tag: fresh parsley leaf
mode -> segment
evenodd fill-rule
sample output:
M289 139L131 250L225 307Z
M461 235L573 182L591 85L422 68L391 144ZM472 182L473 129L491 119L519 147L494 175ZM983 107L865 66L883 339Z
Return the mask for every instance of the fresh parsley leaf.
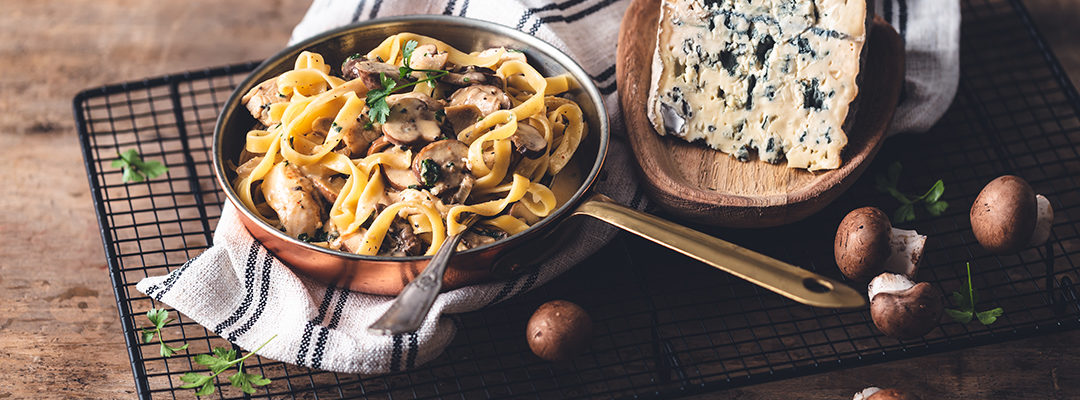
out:
M152 327L141 330L141 337L144 343L150 343L156 334L158 338L159 344L159 354L163 357L172 357L176 352L183 351L189 347L186 343L179 347L173 347L166 344L162 337L161 329L174 320L169 318L169 312L164 309L156 309L152 308L146 314L147 319L152 323Z
M272 381L257 374L248 374L243 372L243 364L246 359L255 354L276 337L275 335L255 350L238 359L236 350L216 347L212 351L213 355L205 354L197 355L194 359L195 363L208 367L212 373L208 375L192 373L184 374L180 379L186 383L180 388L200 388L194 393L198 396L204 396L214 393L213 379L233 366L237 365L237 372L229 377L230 385L240 388L244 393L251 394L255 393L254 387L269 385Z
M390 111L390 108L385 98L396 91L427 82L432 82L448 74L450 71L440 70L414 69L410 67L412 55L418 45L417 41L411 40L406 42L402 51L404 64L397 69L402 80L412 80L411 74L418 71L426 73L427 78L406 83L399 86L395 80L387 77L384 73L380 73L380 81L382 88L368 91L365 101L369 109L368 116L371 121L380 124L385 123Z
M420 171L421 181L424 185L429 187L434 185L441 177L441 172L437 163L431 159L428 158L421 161L421 166Z
M947 209L948 203L940 199L944 191L944 184L942 180L937 180L927 192L920 196L911 196L903 193L898 190L899 179L903 169L900 162L894 162L887 169L885 174L876 175L875 186L879 192L886 193L898 201L902 205L894 212L893 223L897 224L912 221L916 218L915 205L921 202L929 214L933 216L939 216Z
M989 325L995 323L997 318L1003 315L1004 310L1000 307L980 312L975 312L975 305L977 304L978 298L976 291L973 286L971 275L970 263L967 263L967 293L953 292L951 298L953 303L958 309L946 309L945 312L949 317L962 324L966 324L976 319L984 325Z
M118 159L112 161L111 166L115 168L122 168L123 173L122 182L139 182L149 178L155 178L167 172L168 168L157 161L143 161L136 149L130 149L122 153L118 153Z

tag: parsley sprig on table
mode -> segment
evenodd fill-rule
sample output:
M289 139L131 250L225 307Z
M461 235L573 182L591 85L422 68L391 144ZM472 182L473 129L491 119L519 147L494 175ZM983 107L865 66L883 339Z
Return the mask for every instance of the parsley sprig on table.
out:
M895 212L891 221L895 224L911 221L915 219L915 206L922 202L927 212L934 216L939 216L947 209L948 203L940 199L944 191L944 185L942 180L937 180L929 190L920 196L907 195L897 189L899 178L902 171L902 164L897 161L890 165L885 175L879 174L876 178L876 187L878 191L889 194L902 204Z
M379 78L382 88L367 91L366 103L369 108L368 115L370 120L381 124L386 122L386 118L389 116L390 108L385 98L395 92L421 83L430 82L448 74L448 70L414 69L410 67L411 56L418 45L417 41L411 40L406 42L403 51L403 66L399 67L399 74L403 80L409 78L413 72L426 72L426 78L410 82L399 86L394 79L387 77L384 73L380 73Z
M151 308L146 314L147 319L153 324L154 327L146 328L141 331L142 339L144 343L150 343L156 334L160 345L160 355L163 357L172 357L176 352L184 350L189 347L186 343L179 347L173 347L166 344L162 337L161 330L164 326L175 319L169 318L169 312L164 309L159 309Z
M143 161L136 149L130 149L122 153L118 153L118 159L112 161L111 166L115 168L123 168L123 182L139 182L145 180L147 177L154 178L167 172L168 168L157 161Z
M180 388L198 388L195 393L198 397L214 393L215 387L213 379L236 364L237 372L229 377L230 385L240 388L244 393L251 394L255 393L254 387L268 385L272 381L258 374L251 374L243 372L243 364L246 359L255 354L276 337L276 334L255 350L238 359L236 350L215 347L212 351L214 355L204 354L199 355L194 358L195 362L210 369L210 374L187 373L180 378L185 384Z
M974 318L984 325L989 325L994 323L998 317L1002 316L1004 311L1001 307L979 312L974 311L978 298L972 283L970 263L967 263L967 294L965 295L959 292L952 292L952 301L959 309L945 309L946 314L956 321L962 324L967 324Z

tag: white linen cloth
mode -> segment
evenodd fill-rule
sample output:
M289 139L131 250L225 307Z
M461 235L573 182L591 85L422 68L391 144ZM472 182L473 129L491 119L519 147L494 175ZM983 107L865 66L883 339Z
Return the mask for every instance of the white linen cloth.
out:
M276 333L277 337L259 352L261 356L303 366L340 372L371 374L398 371L416 367L438 356L455 336L455 326L447 315L473 311L515 296L547 282L589 256L612 238L616 230L593 220L586 221L579 239L529 274L506 280L456 289L440 295L418 333L389 336L370 335L365 329L389 307L392 297L361 294L316 283L294 273L265 250L240 224L237 210L226 203L215 233L213 246L167 275L143 279L136 288L243 348L251 351ZM619 25L630 0L568 0L557 2L534 0L433 0L429 1L337 0L315 0L293 33L292 43L349 23L379 17L412 14L449 14L494 21L532 34L565 51L588 71L606 98L607 111L612 118L613 142L596 190L634 208L643 208L645 200L636 184L628 146L623 138L615 89L615 51ZM890 132L927 130L943 113L953 98L958 79L959 9L958 0L876 0L878 13L890 20L906 38L907 72L904 95Z

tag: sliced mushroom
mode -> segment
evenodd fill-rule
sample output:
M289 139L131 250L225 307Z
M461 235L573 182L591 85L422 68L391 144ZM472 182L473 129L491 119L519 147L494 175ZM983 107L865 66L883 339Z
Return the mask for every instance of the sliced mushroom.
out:
M502 109L509 108L511 104L508 96L500 88L490 85L473 85L456 90L450 97L450 106L469 104L474 106L481 112L481 116L485 116L495 111Z
M1040 195L1036 195L1028 183L1020 177L1009 175L996 178L983 188L970 209L970 220L974 235L979 243L989 251L1000 254L1018 251L1024 247L1043 244L1049 236L1053 220L1053 210L1048 200Z
M389 184L394 188L398 190L402 190L414 185L419 185L420 182L413 173L412 168L395 168L394 166L384 164L381 169ZM397 157L405 157L409 151L396 146L391 146L382 151L388 153L392 156Z
M851 211L841 222L834 241L834 256L837 264L843 274L850 279L857 281L864 282L885 271L900 273L912 278L916 273L924 251L926 236L920 235L916 231L893 228L886 214L875 207L864 207Z
M515 133L510 136L511 141L515 151L531 159L535 159L540 157L545 154L548 144L542 133L536 128L526 123L518 123Z
M424 44L416 47L412 53L408 63L410 67L417 70L439 70L443 68L447 61L449 54L446 52L439 52L434 44ZM417 78L423 78L423 75Z
M390 111L386 121L382 126L382 130L388 140L399 145L414 145L432 142L441 135L441 128L435 117L436 112L442 109L441 103L422 93L413 92L405 94L387 96L387 102L390 107Z
M432 194L439 196L450 191L456 191L470 174L467 166L468 146L458 140L448 139L431 143L421 149L413 159L412 169L416 178L425 186L430 188Z
M280 94L276 83L276 79L270 79L253 88L243 96L241 100L254 118L264 125L268 127L277 122L272 119L270 115L270 106L273 104L287 101L288 98Z
M457 251L461 251L486 245L502 239L508 236L506 232L493 227L474 227L462 235L462 241L459 243Z
M378 136L370 145L367 150L367 155L369 156L379 152L381 152L395 145L388 140L387 140L386 136Z
M275 165L264 178L261 187L266 202L276 213L287 235L297 237L301 234L313 236L316 230L322 226L321 217L321 207L319 201L315 198L313 184L295 167L282 162Z
M347 150L350 157L358 157L366 153L369 149L374 141L382 136L381 132L373 128L365 115L358 118L358 123L352 125L344 129L342 133L342 144Z
M365 86L368 90L383 89L380 73L395 81L400 85L404 83L400 75L399 67L388 63L378 61L370 60L365 57L350 58L343 63L342 68L343 77L348 80L360 78Z
M505 83L501 78L497 76L495 71L488 68L470 65L450 72L439 79L441 82L456 86L485 85L491 85L500 88L505 88Z
M345 183L345 179L341 177L334 171L317 164L313 164L299 167L299 171L310 180L315 191L326 201L331 204L335 202L339 194Z
M392 224L380 248L379 255L387 255L399 257L406 256L420 255L422 250L422 243L415 235L410 224L405 221L397 218Z
M469 104L463 104L459 105L446 106L444 110L446 120L456 133L460 132L476 123L483 115L480 110L476 106Z
M890 273L883 273L872 280L868 286L868 294L871 300L870 310L872 319L876 327L888 336L899 339L911 339L923 336L937 326L944 311L943 299L940 293L927 282L915 283L903 275Z

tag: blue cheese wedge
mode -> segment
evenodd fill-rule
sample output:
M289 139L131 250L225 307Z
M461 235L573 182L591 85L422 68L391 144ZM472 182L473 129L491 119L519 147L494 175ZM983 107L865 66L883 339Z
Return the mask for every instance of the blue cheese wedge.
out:
M660 135L672 135L691 142L700 141L741 161L749 161L755 153L758 159L772 163L786 162L788 167L815 170L836 169L842 164L841 153L848 140L844 127L851 103L858 93L857 80L867 29L867 4L863 0L663 0L652 71L652 88L647 109L650 120Z

